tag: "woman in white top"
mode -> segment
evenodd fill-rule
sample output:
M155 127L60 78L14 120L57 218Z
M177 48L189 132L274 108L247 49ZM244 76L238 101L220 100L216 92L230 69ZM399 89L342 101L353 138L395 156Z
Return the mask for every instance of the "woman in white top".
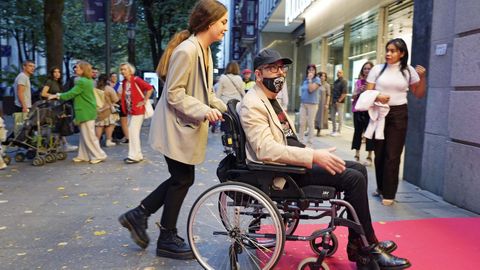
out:
M383 195L382 205L393 205L397 190L399 178L399 168L400 160L406 137L408 119L407 98L407 93L409 89L417 98L421 98L425 96L426 89L425 68L418 65L414 68L408 64L408 49L403 39L397 38L389 41L386 45L386 64L377 65L371 70L367 78L367 90L377 90L380 92L375 101L390 105L390 110L386 118L384 133L385 140L375 140L375 165L377 184L377 190L374 195Z
M240 68L237 62L233 61L228 63L224 74L220 76L218 83L218 88L216 93L217 97L221 99L225 104L231 99L241 100L245 94L245 85L242 78L239 74L240 74Z

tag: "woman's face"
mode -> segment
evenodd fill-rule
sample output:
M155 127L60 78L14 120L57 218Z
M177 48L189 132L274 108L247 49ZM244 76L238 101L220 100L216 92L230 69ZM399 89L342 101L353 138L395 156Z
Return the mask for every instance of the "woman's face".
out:
M212 24L210 26L208 30L210 34L210 35L214 41L220 41L224 38L224 33L228 30L227 26L228 18L228 13L225 13L221 18Z
M59 80L61 77L61 73L59 69L54 69L53 73L53 77L55 80Z
M398 62L404 57L404 53L399 50L394 44L389 44L387 47L385 59L388 64L394 64Z
M129 77L131 76L131 72L129 68L127 67L129 66L123 65L120 68L120 73L125 77Z
M366 78L368 75L372 67L370 64L365 64L367 65L363 66L362 72L364 77Z
M116 83L118 78L117 79L117 74L112 74L110 78L110 80L112 83Z
M308 69L308 73L315 73L315 68L313 67L309 67Z
M84 70L78 65L77 64L75 71L76 75L78 76L82 76L84 72Z
M321 80L322 82L326 81L326 75L327 74L323 73L321 75Z

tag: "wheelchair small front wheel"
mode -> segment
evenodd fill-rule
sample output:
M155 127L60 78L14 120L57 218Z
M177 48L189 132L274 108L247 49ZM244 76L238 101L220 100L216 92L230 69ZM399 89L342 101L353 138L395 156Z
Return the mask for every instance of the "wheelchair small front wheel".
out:
M188 218L188 239L193 252L197 260L204 269L271 269L275 266L281 255L285 244L285 229L280 213L271 199L258 189L247 184L236 182L228 182L214 186L203 193L193 205ZM256 219L262 222L251 222Z
M320 264L317 263L317 258L313 257L309 257L307 258L306 258L299 263L298 270L328 270L330 269L326 263L324 262L323 262Z
M321 251L324 249L327 249L326 257L332 257L337 250L338 248L338 240L336 236L332 231L329 235L324 235L320 238L316 238L309 241L311 249L318 255L321 255ZM325 237L329 237L329 240L325 243L323 243Z

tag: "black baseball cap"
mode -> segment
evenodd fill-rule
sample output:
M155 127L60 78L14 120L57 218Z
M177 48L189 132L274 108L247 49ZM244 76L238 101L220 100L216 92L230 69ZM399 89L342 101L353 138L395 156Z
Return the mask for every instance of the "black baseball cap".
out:
M281 60L284 64L291 64L292 62L291 58L286 58L282 57L278 51L271 49L268 48L261 51L255 56L254 61L254 68L255 70L262 65L271 64Z

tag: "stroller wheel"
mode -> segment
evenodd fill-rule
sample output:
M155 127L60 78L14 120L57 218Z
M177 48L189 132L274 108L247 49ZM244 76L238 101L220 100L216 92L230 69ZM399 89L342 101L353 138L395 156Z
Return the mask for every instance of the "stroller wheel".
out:
M26 152L26 157L27 159L31 159L35 158L36 154L36 151L31 149Z
M24 161L26 157L24 153L17 153L15 156L15 161L18 162L22 162Z
M11 157L9 156L4 156L3 159L6 165L9 165L11 162Z
M48 163L52 163L56 161L57 160L56 155L52 154L47 154L45 157L45 162Z
M67 154L64 152L57 152L56 155L56 159L59 160L65 160L67 158Z
M39 157L35 157L32 162L32 165L35 166L41 166L45 164L45 159L43 157L37 156Z

